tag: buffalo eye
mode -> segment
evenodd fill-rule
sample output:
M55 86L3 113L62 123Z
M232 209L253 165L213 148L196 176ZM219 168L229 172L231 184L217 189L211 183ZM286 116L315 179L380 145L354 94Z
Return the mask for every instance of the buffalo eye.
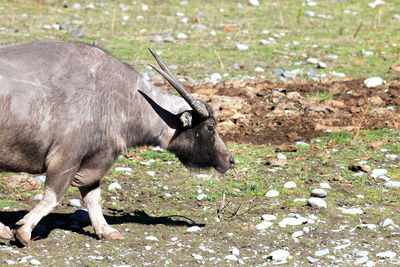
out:
M208 131L213 132L215 131L215 127L212 125L207 125L207 127Z

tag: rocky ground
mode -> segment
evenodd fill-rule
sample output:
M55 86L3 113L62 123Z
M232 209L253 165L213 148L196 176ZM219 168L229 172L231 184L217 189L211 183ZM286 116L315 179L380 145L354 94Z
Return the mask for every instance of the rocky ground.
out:
M0 243L0 264L11 264L53 266L139 266L235 265L260 266L278 264L294 266L347 266L352 265L375 266L400 265L400 218L399 189L400 167L399 163L400 135L399 130L375 130L380 129L399 129L400 121L398 101L400 90L398 79L377 87L366 88L363 80L328 81L316 83L294 80L286 83L230 81L215 85L205 84L187 86L200 98L210 103L216 112L221 131L229 143L238 165L235 171L223 176L213 171L197 173L188 171L170 154L158 148L135 149L122 156L103 180L103 203L108 222L124 233L125 241L106 241L97 239L88 223L87 214L81 204L77 190L70 189L62 204L35 228L32 246L24 249L15 241ZM44 176L8 173L0 176L0 217L2 222L11 227L42 197Z

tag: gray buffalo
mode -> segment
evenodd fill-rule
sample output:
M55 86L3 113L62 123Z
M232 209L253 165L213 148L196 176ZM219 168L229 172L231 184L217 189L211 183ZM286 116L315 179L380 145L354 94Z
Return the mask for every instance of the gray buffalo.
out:
M157 54L150 50L162 69L153 66L178 92L181 96L176 96L146 81L133 69L99 48L83 43L56 41L42 41L0 48L0 171L23 172L34 174L46 173L45 191L43 199L16 224L20 226L13 232L7 227L0 223L0 238L16 238L27 247L30 243L32 230L61 200L69 186L78 187L87 210L95 232L99 238L112 239L123 239L121 233L107 224L100 205L100 179L113 164L118 155L128 148L146 145L160 146L175 154L184 165L191 168L213 168L223 173L234 167L234 160L216 129L216 121L212 111L207 104L196 99L187 91Z

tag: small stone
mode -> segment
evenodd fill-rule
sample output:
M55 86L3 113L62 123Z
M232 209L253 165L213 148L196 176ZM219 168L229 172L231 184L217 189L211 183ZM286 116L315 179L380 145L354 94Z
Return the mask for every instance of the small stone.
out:
M206 197L207 199L207 195L205 194L200 194L195 198L200 201L205 199Z
M315 58L309 58L305 61L307 61L307 63L314 64L318 64L319 60Z
M288 259L292 258L289 252L289 251L281 249L271 252L268 256L267 254L267 259L271 260L278 263L286 263Z
M198 179L209 179L213 176L210 174L195 174L193 177L193 178Z
M224 260L233 261L237 261L238 259L236 255L228 255L224 257Z
M347 214L356 215L362 214L364 213L362 209L358 208L351 208L347 209L347 208L338 207L337 209L341 211L342 211L343 214Z
M297 198L292 201L294 202L302 202L306 203L307 201L307 199L305 198Z
M77 2L75 3L73 3L71 7L74 9L80 9L81 8L81 4Z
M79 199L70 199L69 201L69 205L75 207L79 208L81 207L81 203Z
M184 33L181 33L177 34L177 39L183 40L189 38L187 37L189 36Z
M384 156L390 160L394 160L393 161L397 159L398 157L398 155L394 154L387 154Z
M288 182L287 181L284 185L284 188L288 189L292 189L297 187L297 184L295 182L291 181Z
M321 198L323 198L327 196L327 192L323 189L315 189L311 191L311 196Z
M297 141L295 144L295 145L302 146L309 146L309 144L305 142L301 141Z
M376 254L377 257L382 258L392 258L396 257L397 254L395 252L391 251L384 251L386 252L381 252Z
M146 250L148 251L152 249L152 247L148 245L146 245L145 247L145 251Z
M309 256L306 258L308 262L313 263L317 262L319 260Z
M153 171L147 171L146 174L148 174L150 176L155 176L156 173Z
M368 253L370 252L363 250L359 251L356 253L357 258L358 257L364 257L370 254Z
M317 257L321 257L329 254L329 249L323 249L321 250L315 251L314 255Z
M283 69L279 68L275 69L273 69L272 72L273 74L279 76L283 75L283 74L285 71Z
M267 197L275 197L279 196L279 192L276 190L270 190L264 195Z
M262 214L262 219L265 221L270 221L275 220L278 218L274 215L268 214L264 214L263 216Z
M316 77L316 74L314 70L310 68L306 71L305 75L306 74L308 77L312 78Z
M310 197L307 201L309 205L311 205L313 207L323 208L327 208L327 204L323 199L316 197Z
M153 236L146 236L145 238L146 240L155 241L159 241L159 239L157 237Z
M354 261L354 265L358 265L366 263L369 259L367 258L369 257L360 257L362 258L358 258Z
M91 3L87 5L86 4L85 9L94 9L94 4Z
M374 169L373 171L372 169L371 176L371 177L375 178L379 178L386 175L389 172L385 169Z
M238 248L234 247L233 246L230 250L231 254L234 255L239 256L240 254L240 252Z
M40 176L37 176L34 178L42 183L45 183L46 179L46 176L42 176L44 175Z
M28 262L32 265L40 265L41 263L41 262L35 259L32 259Z
M370 260L366 263L365 263L364 267L371 267L375 266L375 263L372 261Z
M264 69L261 67L257 67L253 70L256 72L264 72Z
M343 73L339 72L332 71L334 72L331 72L331 76L334 77L343 78L347 76Z
M365 80L364 81L364 85L369 88L371 88L379 86L384 84L384 80L382 78L378 77L373 77L369 78Z
M6 264L8 265L12 265L16 264L16 262L12 260L5 260Z
M277 159L282 160L286 160L287 158L284 154L280 153L279 152L276 156Z
M396 187L394 188L400 187L400 181L388 181L383 185L386 187Z
M116 182L111 183L108 187L109 192L110 191L117 190L122 190L122 186L118 183Z
M33 198L33 200L42 200L43 198L43 194L36 194Z
M259 6L260 2L259 4L259 0L248 0L248 3L253 6Z
M219 82L222 78L221 74L217 73L214 73L210 75L210 81L215 84Z
M319 61L317 65L317 67L321 69L325 69L327 67L326 63L325 63L321 61Z
M337 60L338 58L338 56L333 54L328 54L330 55L326 55L325 58L325 59L332 60Z
M297 238L303 236L304 232L302 231L297 231L292 234L292 238Z
M192 226L188 228L187 231L188 232L197 232L201 230L202 229L198 226Z
M237 49L242 51L250 49L249 48L249 46L244 44L243 44L240 43L236 45L236 47Z
M273 225L273 223L268 221L262 221L262 222L256 225L256 230L261 231L266 229Z
M314 17L315 16L315 12L311 11L308 11L304 12L305 15L310 17Z
M192 257L196 260L203 260L203 257L201 255L197 254L192 254Z
M279 226L282 227L286 227L287 225L292 226L300 225L307 222L307 219L299 218L284 218L280 223L279 221Z
M327 183L323 182L319 184L322 189L331 189L331 186Z
M392 219L388 218L387 218L380 224L382 227L391 226L389 225L394 225L394 223Z

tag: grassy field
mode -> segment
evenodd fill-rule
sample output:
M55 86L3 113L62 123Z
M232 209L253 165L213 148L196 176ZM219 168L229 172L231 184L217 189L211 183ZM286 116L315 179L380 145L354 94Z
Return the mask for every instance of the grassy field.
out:
M315 71L329 75L333 72L342 72L351 78L378 76L389 79L395 75L388 70L393 63L400 63L400 47L398 42L400 35L399 0L389 1L372 9L368 4L372 0L350 1L318 1L316 6L307 6L305 1L282 0L278 1L261 1L260 6L251 6L245 1L80 1L81 9L72 8L75 1L68 1L68 8L63 8L60 1L0 1L0 45L7 45L35 40L52 39L79 40L97 44L124 61L135 64L140 72L145 72L147 63L152 60L146 50L149 46L162 53L168 63L177 65L179 74L201 80L215 72L229 74L229 79L234 79L246 75L262 78L271 76L270 70L274 68L283 68L287 70L312 67L305 62L306 57L315 57L326 63L328 68ZM154 35L170 34L176 42L152 42ZM86 34L81 38L71 38L71 30L83 28ZM248 50L242 51L235 48L240 43L250 46ZM324 56L334 54L338 56L338 60L328 61ZM177 33L185 33L189 38L182 40L176 39ZM59 25L72 22L67 29L59 30ZM257 67L261 67L266 71L260 73L253 71ZM269 41L267 45L260 44L261 39ZM95 8L84 8L90 4Z

